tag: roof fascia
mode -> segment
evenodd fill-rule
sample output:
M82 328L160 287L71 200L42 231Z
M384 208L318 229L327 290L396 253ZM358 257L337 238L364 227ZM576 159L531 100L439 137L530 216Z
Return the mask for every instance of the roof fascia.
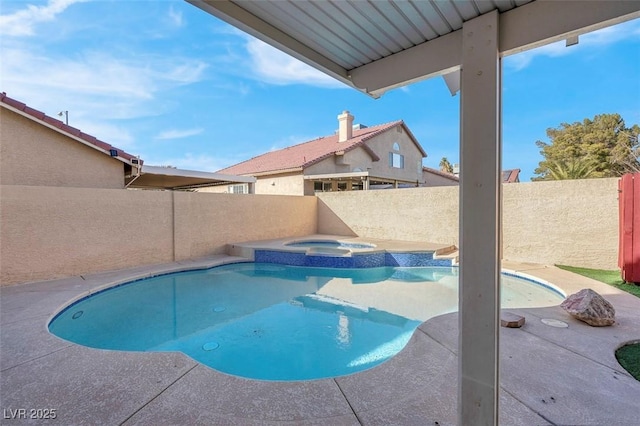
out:
M41 120L26 112L16 108L3 102L0 102L0 106L1 106L26 118L52 130L97 151L106 155L111 158L119 161L125 164L137 166L136 164L133 164L131 160L119 156L111 156L110 151L109 151L87 141L70 133L43 120ZM119 151L121 151L114 147L113 148ZM139 163L142 163L141 159Z
M261 172L243 174L243 176L251 176L258 177L275 175L282 174L287 174L301 172L303 171L303 167L296 167L294 168L283 169L277 170L273 170Z

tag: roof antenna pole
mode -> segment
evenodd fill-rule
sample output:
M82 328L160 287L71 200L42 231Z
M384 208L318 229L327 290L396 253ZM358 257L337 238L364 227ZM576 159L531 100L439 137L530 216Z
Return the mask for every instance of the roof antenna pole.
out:
M67 110L63 110L58 113L58 116L62 117L64 114L65 118L65 124L68 125L68 115L69 111Z

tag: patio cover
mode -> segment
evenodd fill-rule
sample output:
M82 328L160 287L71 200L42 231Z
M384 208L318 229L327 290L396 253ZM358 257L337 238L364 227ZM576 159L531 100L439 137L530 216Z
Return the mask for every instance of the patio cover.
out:
M143 165L139 175L134 175L128 179L126 184L128 188L149 189L192 189L202 187L241 183L254 184L257 178L188 170L165 167Z
M496 0L443 0L439 1L405 0L360 1L356 0L319 1L303 0L257 1L237 0L187 0L192 4L274 46L346 84L375 98L392 89L434 76L446 76L447 84L453 93L461 89L460 191L459 382L458 403L458 424L498 424L498 364L501 197L501 57L513 54L561 40L569 40L572 45L581 34L640 17L640 2L623 0L590 1Z

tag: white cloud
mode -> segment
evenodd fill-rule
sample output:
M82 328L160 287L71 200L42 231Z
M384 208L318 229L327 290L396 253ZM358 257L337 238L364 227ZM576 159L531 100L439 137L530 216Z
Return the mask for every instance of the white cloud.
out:
M249 38L247 44L247 50L250 56L251 66L251 71L255 74L255 78L268 83L279 85L301 84L331 88L346 88L347 86L331 77L300 61L277 49L257 39Z
M178 28L183 27L184 23L185 23L184 20L183 15L181 11L176 11L172 5L169 10L168 13L168 17L169 21L173 26Z
M74 120L74 116L70 115L70 120L69 124L77 128L82 129L83 132L94 136L101 140L126 151L132 154L136 153L131 151L138 148L132 135L128 130L120 126L103 122L98 122L94 120L88 120L84 119L78 120Z
M580 37L580 42L589 45L607 45L631 38L638 38L640 35L640 19L636 19L628 22L604 28L584 35Z
M63 12L70 6L76 3L87 1L88 0L50 0L47 4L43 6L27 5L27 7L9 15L0 15L0 35L17 36L30 36L34 34L36 24L43 22L53 21L57 15Z
M516 71L518 71L526 67L537 57L543 56L550 57L556 57L568 55L582 49L586 49L608 45L628 39L640 37L640 20L633 20L628 22L608 27L580 36L578 45L566 47L565 40L547 45L505 58L505 64Z
M571 47L565 47L565 41L562 41L550 44L531 50L508 57L504 60L505 64L516 71L524 69L532 62L534 58L539 56L556 57L562 56L571 53Z
M2 76L2 86L9 96L25 101L48 113L52 110L69 109L76 117L85 115L97 118L133 118L158 114L162 107L162 103L152 102L162 91L175 87L196 82L202 79L207 65L198 60L174 58L148 55L125 59L102 52L91 51L72 56L60 56L40 54L35 49L13 48L3 48L3 59L0 69ZM60 105L62 99L67 105Z
M159 133L155 138L156 139L162 140L177 139L184 138L200 134L205 130L202 128L194 128L192 129L187 129L183 130L173 129L164 131Z

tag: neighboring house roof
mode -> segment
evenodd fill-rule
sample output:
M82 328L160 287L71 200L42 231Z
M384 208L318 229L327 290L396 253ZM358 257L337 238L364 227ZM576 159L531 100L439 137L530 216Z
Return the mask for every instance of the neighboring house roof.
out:
M516 183L520 182L519 179L519 174L521 170L519 169L513 169L509 170L503 170L502 173L503 183Z
M520 169L511 169L509 170L503 170L502 175L503 183L519 183L519 177ZM438 175L449 179L453 181L459 182L459 176L428 167L423 167L423 170L426 172Z
M423 166L423 171L434 174L453 181L458 182L459 182L459 177L454 174L445 172L443 171Z
M0 105L41 124L67 136L126 164L140 164L144 163L135 156L96 138L96 137L85 133L76 128L70 126L59 120L52 117L48 116L43 112L29 107L25 104L7 96L3 91L0 95Z
M227 184L246 183L255 183L257 178L251 177L244 177L215 173L178 169L167 167L149 166L143 165L138 176L133 176L127 185L128 188L159 189L187 189Z
M334 155L341 155L356 148L361 147L376 161L380 160L377 154L368 147L366 142L375 136L401 125L422 154L426 157L426 153L401 119L390 123L353 130L352 138L343 142L338 142L338 134L321 137L317 139L260 155L217 172L238 175L256 175L299 171Z

